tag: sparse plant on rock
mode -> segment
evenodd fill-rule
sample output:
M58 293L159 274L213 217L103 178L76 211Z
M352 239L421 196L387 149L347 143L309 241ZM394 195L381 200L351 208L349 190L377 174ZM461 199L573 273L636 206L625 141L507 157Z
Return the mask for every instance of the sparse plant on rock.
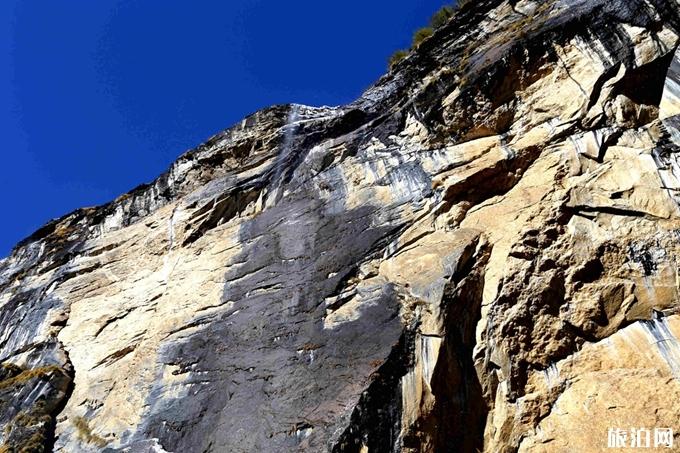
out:
M454 7L450 6L444 6L435 13L430 20L430 26L435 29L439 28L447 24L453 15L455 11Z
M407 57L409 53L407 50L406 50L401 49L394 52L389 59L389 67L390 71L393 70L396 65Z
M468 2L459 2L453 5L454 6L448 5L442 7L431 17L429 26L418 29L413 35L411 48L407 50L401 49L394 52L389 59L389 70L392 71L400 61L404 60L408 55L410 51L419 47L421 43L433 35L436 29L440 28L448 23L459 7Z
M102 448L107 444L106 440L99 436L93 433L91 429L87 420L83 417L76 417L71 421L75 427L79 437L84 441Z
M412 48L416 48L420 46L426 39L430 37L434 34L434 30L430 27L423 27L415 32L413 37Z

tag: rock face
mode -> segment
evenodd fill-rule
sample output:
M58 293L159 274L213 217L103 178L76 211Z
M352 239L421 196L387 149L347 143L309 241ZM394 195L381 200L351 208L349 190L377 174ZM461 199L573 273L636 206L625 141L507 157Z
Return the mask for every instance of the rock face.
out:
M117 452L594 452L607 450L608 429L668 427L680 433L680 324L679 305L680 193L680 5L670 0L470 1L457 15L354 103L334 109L284 105L261 111L182 156L164 175L102 207L82 209L49 224L18 245L0 266L0 452Z

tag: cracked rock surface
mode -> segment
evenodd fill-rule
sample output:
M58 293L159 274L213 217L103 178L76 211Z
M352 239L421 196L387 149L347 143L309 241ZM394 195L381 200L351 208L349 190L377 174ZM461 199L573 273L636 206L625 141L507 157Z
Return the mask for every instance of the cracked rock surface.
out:
M670 0L481 0L470 3L354 103L338 107L277 106L260 111L180 157L165 174L104 206L81 209L51 222L19 244L0 266L0 452L199 452L607 452L607 428L669 427L680 433L680 333L678 256L680 239L680 4Z

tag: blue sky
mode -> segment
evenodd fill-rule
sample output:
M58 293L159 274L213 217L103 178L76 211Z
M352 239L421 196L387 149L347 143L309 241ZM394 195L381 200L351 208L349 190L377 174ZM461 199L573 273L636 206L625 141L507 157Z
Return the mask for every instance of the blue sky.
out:
M413 30L427 23L429 17L445 0L345 0L341 2L260 0L196 1L154 0L1 0L0 5L0 137L2 150L0 169L0 191L3 203L0 221L0 257L8 254L13 245L49 220L81 207L104 203L142 183L151 181L182 153L250 113L272 104L292 102L314 105L337 105L353 100L385 71L386 61L393 50L409 45Z

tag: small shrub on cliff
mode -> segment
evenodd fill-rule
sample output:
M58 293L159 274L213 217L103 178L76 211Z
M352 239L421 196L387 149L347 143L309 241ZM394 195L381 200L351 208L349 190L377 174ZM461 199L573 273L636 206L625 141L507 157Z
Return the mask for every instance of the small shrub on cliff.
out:
M101 437L93 433L91 429L87 420L83 417L77 416L72 421L72 423L75 427L79 438L84 441L102 448L107 445L107 441Z
M435 29L441 27L447 23L453 15L455 11L453 7L449 6L444 6L435 13L430 20L430 26Z
M14 364L7 362L3 362L5 363L0 364L0 381L6 380L11 378L21 373L23 370L22 368Z
M45 448L46 438L44 432L35 432L27 439L23 443L20 447L21 449L17 453L41 453L45 452Z
M413 50L419 47L422 42L433 35L435 30L443 26L449 22L454 15L456 11L473 0L458 0L453 6L449 5L441 7L431 18L429 26L421 28L414 33L412 40L412 47L408 50L397 50L389 59L389 69L391 72L398 63L407 57L409 50Z
M6 379L0 381L0 390L14 386L23 385L35 378L43 380L49 379L52 374L62 371L60 368L54 365L51 365L27 370L23 370L18 374Z
M403 60L408 56L408 51L404 50L397 50L397 51L393 53L391 57L389 59L389 70L393 70L396 65Z
M456 5L457 9L462 9L466 5L472 2L472 0L458 0Z
M421 43L434 34L434 30L430 27L423 27L415 32L413 39L412 47L415 49L421 45Z

